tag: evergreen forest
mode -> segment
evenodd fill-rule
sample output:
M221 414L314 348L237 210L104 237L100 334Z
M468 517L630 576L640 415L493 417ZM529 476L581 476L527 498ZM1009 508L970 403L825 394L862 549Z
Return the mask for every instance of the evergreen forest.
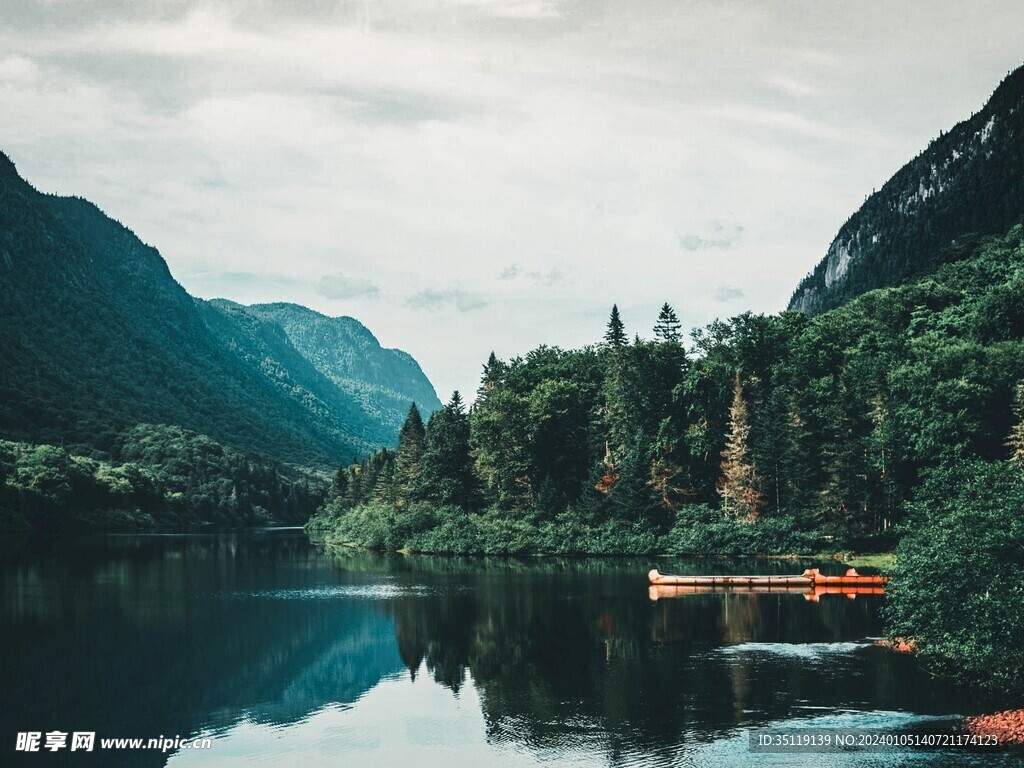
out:
M602 341L579 351L541 347L518 359L486 361L475 403L468 407L458 393L425 423L413 405L396 446L339 467L324 505L307 526L320 539L372 548L454 553L673 554L716 555L897 551L889 613L893 632L914 637L922 656L956 677L1007 689L1024 681L1019 639L1024 631L1024 529L1020 512L1024 489L1024 229L1019 225L1003 236L966 239L938 270L894 287L877 289L816 317L788 311L777 315L744 314L697 330L685 340L675 311L666 303L649 340L637 336L613 306Z

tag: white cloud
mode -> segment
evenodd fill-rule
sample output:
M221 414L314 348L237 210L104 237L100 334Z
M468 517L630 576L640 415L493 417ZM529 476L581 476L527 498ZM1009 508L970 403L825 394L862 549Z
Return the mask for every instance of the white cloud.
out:
M319 281L317 291L326 298L334 300L340 300L360 298L377 298L380 294L379 286L371 280L349 277L339 273L323 275Z
M550 19L562 17L561 3L556 0L453 0L453 5L472 8L500 18L519 19Z
M32 59L19 55L10 55L0 59L0 81L17 82L31 82L39 78L40 74L39 68Z
M741 289L737 287L729 285L723 285L718 288L715 293L715 300L721 302L727 302L736 301L745 298L745 292Z
M452 307L463 313L487 307L487 301L481 297L458 288L448 288L446 289L427 289L416 293L409 297L406 302L407 306L420 310L424 310L433 312Z
M737 243L744 233L744 227L734 222L714 222L699 233L691 232L679 235L678 240L680 248L691 252L713 250L729 250L735 248Z
M505 266L500 272L498 276L500 280L508 281L519 280L526 280L536 285L553 286L560 282L563 276L560 270L554 267L543 269L527 269L516 262Z

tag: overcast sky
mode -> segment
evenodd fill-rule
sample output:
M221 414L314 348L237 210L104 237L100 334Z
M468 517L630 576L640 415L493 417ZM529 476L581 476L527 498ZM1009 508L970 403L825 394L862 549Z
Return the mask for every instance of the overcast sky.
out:
M456 387L471 395L488 352L507 358L544 343L569 347L599 340L612 302L618 303L630 334L648 335L662 301L673 303L687 327L748 310L771 312L784 308L796 283L820 259L841 224L869 194L940 132L979 108L1006 72L1024 61L1024 2L829 2L641 0L378 0L370 2L144 2L140 0L0 0L0 145L27 179L43 191L87 197L161 251L176 278L194 295L252 302L290 301L363 321L384 344L412 352L445 400Z

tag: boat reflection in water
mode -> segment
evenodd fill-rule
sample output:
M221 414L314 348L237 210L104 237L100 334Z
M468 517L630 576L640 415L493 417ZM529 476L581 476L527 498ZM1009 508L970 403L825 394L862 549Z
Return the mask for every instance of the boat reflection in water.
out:
M689 595L727 592L732 594L777 593L802 594L806 600L816 602L824 595L844 595L853 600L858 595L882 595L889 578L881 575L861 575L853 567L840 575L823 574L818 568L808 568L798 575L727 575L717 576L686 574L682 575L662 574L655 568L648 573L650 583L649 594L651 600Z
M780 593L803 596L806 601L818 602L823 595L844 595L849 599L854 599L859 595L884 595L884 587L880 585L853 586L833 585L792 586L782 585L734 585L724 584L686 585L653 585L649 586L649 597L653 601L690 595L703 595L715 593L744 594Z

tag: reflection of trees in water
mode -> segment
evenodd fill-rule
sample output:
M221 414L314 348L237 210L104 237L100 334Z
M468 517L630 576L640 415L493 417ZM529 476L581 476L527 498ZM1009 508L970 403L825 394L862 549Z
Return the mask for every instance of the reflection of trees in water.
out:
M475 626L473 601L468 595L454 594L443 600L429 600L429 619L425 621L418 620L417 613L421 598L400 599L395 607L396 637L401 658L414 677L425 659L435 680L457 692L464 683L472 646L471 634Z
M722 643L848 640L877 632L876 603L829 597L814 605L795 595L697 595L651 603L647 598L644 561L427 558L350 553L326 558L302 540L226 536L205 538L125 538L11 559L3 563L0 654L18 662L0 668L0 688L16 706L0 708L0 733L56 728L86 730L112 736L186 735L200 728L229 728L242 717L259 722L290 723L328 704L352 702L403 665L414 671L425 667L442 684L458 692L470 673L479 690L490 738L542 747L589 739L611 755L631 750L669 757L686 741L754 718L785 717L800 705L833 707L869 701L877 708L929 710L939 694L933 684L915 677L913 661L882 653L817 660L720 653ZM161 765L160 753L109 753L95 757L105 765ZM386 599L321 599L304 591L350 588L376 590ZM98 764L75 753L74 765Z
M696 595L650 603L643 582L621 565L591 572L562 564L537 564L530 570L504 570L498 579L479 561L476 568L455 573L458 590L399 599L395 606L396 630L403 660L412 672L425 663L435 679L457 691L468 670L480 691L490 738L553 748L569 739L596 739L603 750L671 750L697 733L708 735L740 724L803 715L809 707L840 708L844 706L942 711L942 693L920 676L912 662L871 648L837 651L819 645L792 656L745 643L832 643L855 640L880 632L876 601L836 597L809 604L798 594Z

